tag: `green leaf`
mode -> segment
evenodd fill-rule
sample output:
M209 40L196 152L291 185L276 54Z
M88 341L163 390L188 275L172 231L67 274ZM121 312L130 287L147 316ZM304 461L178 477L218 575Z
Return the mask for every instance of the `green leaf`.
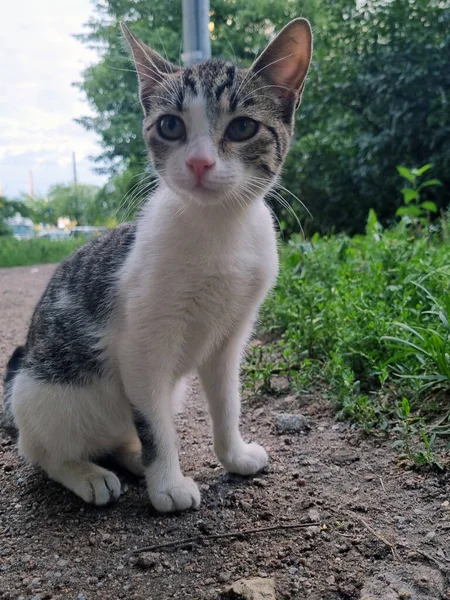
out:
M431 180L427 180L421 184L420 185L418 189L419 190L420 190L425 187L438 186L442 186L442 182L438 179L429 179Z
M423 208L423 209L433 213L436 213L438 209L435 203L430 201L426 201L421 204L420 207Z
M423 211L417 206L413 204L412 205L401 207L396 211L396 215L399 216L408 216L412 218L420 217L421 216Z
M374 210L370 208L367 221L366 228L366 232L367 234L371 234L379 232L381 230L381 226L378 221L377 216Z
M408 417L410 414L410 406L409 402L407 398L403 398L402 403L402 408L405 416Z
M432 164L430 163L424 165L418 169L413 169L414 174L418 176L420 176L422 175L430 169L432 168Z
M413 183L414 183L416 178L412 171L406 167L404 166L397 166L397 170L402 177Z
M411 188L402 188L401 191L405 204L407 204L413 200L418 199L419 195L417 191Z

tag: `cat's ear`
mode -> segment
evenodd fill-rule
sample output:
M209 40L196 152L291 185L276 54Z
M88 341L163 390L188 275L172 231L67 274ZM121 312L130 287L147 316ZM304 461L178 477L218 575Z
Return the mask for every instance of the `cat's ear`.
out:
M298 18L287 24L257 59L252 67L252 71L259 74L267 80L274 86L274 90L282 97L293 98L297 109L300 102L312 55L312 32L310 24L306 19Z
M143 43L137 38L133 34L126 25L122 21L121 28L131 50L134 60L139 80L140 88L140 99L145 113L149 108L153 88L159 83L164 80L168 74L172 74L180 70L180 67L172 64L151 48Z

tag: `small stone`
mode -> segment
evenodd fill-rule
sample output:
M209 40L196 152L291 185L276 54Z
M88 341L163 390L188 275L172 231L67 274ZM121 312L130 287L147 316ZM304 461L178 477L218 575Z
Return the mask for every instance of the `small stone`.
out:
M311 539L319 534L321 530L320 527L316 526L311 526L306 529L305 536L307 539Z
M61 559L60 561L59 559L57 563L56 563L58 567L63 567L67 566L68 562L68 560L65 560Z
M276 600L275 591L275 580L272 578L265 578L257 577L259 578L245 579L241 579L236 582L226 590L228 597L237 597L243 600Z
M230 572L226 571L224 571L218 575L218 580L221 583L226 583L231 579L231 575Z
M289 573L292 575L294 575L298 572L298 568L296 567L290 567L289 569Z
M267 487L268 483L264 479L258 478L254 478L253 480L253 484L259 487Z
M436 536L436 532L434 531L429 531L425 536L425 540L428 541L433 541Z
M276 427L278 431L282 433L290 432L294 432L306 431L310 429L310 426L305 416L301 415L297 415L286 413L282 413L276 416Z
M79 595L78 593L77 600L86 600L86 598L84 594L83 593L80 593Z
M399 599L403 600L407 599L412 598L412 593L408 590L404 588L402 588L397 591Z
M139 555L136 561L136 566L142 569L150 569L155 567L160 561L159 554L150 552L146 552Z
M318 511L318 510L313 508L308 511L308 517L311 522L320 522L320 515Z
M31 600L41 600L41 596L39 595L34 595Z
M344 544L336 544L336 549L337 547L338 552L343 553L344 553L348 552L350 548L349 547L347 544L343 543Z
M334 585L336 582L335 577L334 575L330 575L330 576L326 578L326 580L327 584L332 585Z
M32 579L31 584L32 587L37 587L41 584L41 580L40 579L36 577L37 578Z

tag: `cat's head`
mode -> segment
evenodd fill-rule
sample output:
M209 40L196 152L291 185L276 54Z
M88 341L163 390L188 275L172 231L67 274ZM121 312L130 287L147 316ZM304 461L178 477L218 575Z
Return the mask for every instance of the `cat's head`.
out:
M246 202L265 193L275 182L284 161L292 137L295 110L299 105L312 54L312 35L309 23L303 19L296 19L288 24L268 46L250 69L242 69L227 61L211 59L188 68L181 68L170 63L153 50L135 38L124 24L122 28L133 54L140 83L140 97L144 112L144 136L151 160L161 179L173 190L186 199L203 205L233 202Z

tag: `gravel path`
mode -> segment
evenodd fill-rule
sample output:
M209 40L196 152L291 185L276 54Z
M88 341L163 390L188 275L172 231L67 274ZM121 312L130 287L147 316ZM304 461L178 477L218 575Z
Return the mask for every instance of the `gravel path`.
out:
M149 507L143 483L122 472L123 494L115 505L100 509L86 505L19 458L13 442L0 431L0 599L43 600L47 598L83 600L100 599L215 599L229 597L222 592L239 578L274 577L278 598L325 600L439 600L450 599L450 526L449 481L447 475L421 475L398 467L389 446L368 440L346 423L335 423L326 400L314 395L250 398L244 404L243 426L246 437L263 443L272 457L268 472L250 480L225 474L213 454L207 413L194 381L184 415L179 418L181 457L185 473L194 476L202 491L203 501L200 511L160 517ZM23 341L31 312L54 267L47 265L34 268L30 267L0 270L0 375L13 348ZM141 547L185 540L181 545L136 553ZM263 528L272 529L211 540L208 536ZM288 425L303 427L304 420L279 415L305 416L311 429L291 432Z

